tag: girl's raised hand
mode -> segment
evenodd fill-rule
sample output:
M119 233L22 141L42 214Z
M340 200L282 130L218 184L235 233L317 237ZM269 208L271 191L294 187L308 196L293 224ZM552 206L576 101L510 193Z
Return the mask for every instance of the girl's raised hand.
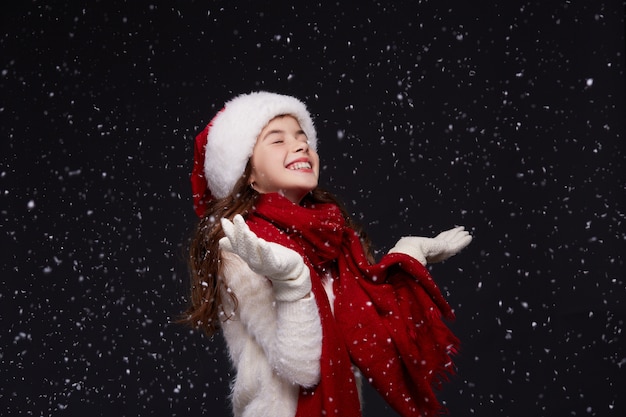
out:
M268 278L272 281L277 299L288 300L294 300L305 297L311 291L310 273L304 262L303 258L296 252L279 244L265 241L252 232L241 215L236 215L232 222L225 218L220 219L225 236L219 242L220 250L235 253L244 260L253 271Z
M465 230L463 226L460 226L441 233L434 238L416 237L411 236L401 238L394 247L390 251L390 253L399 252L407 254L415 258L423 264L441 262L456 254L468 245L472 241L472 236Z

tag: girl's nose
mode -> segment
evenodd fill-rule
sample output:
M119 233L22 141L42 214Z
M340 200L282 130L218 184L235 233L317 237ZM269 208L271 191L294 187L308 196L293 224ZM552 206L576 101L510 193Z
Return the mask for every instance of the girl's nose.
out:
M309 148L309 146L308 141L296 140L295 152L308 152Z

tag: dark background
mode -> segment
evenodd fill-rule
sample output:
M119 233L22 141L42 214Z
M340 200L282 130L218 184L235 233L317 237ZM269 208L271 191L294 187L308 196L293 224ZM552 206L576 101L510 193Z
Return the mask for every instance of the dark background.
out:
M316 120L323 166L321 184L338 194L369 233L380 254L404 234L431 235L460 223L476 236L471 246L450 261L432 267L432 272L459 317L451 325L463 342L456 375L439 394L452 416L626 416L626 307L624 1L416 1L292 4L279 2L158 2L109 0L86 2L31 1L3 2L0 23L1 242L0 309L0 414L44 416L227 416L230 369L220 335L211 339L172 323L185 306L188 281L183 250L195 223L189 188L193 138L228 98L240 93L263 89L296 95L307 103ZM365 416L394 416L376 394L367 389Z

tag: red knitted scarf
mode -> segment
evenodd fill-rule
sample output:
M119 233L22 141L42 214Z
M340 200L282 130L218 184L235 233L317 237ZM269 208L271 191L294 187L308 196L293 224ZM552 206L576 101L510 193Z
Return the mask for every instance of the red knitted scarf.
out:
M402 416L432 416L441 413L441 406L433 392L453 369L450 356L458 349L458 340L441 320L441 314L449 320L455 317L424 265L407 255L397 253L385 255L379 263L372 265L367 259L358 235L347 226L339 208L334 204L297 205L277 194L265 194L260 196L253 213L248 216L247 222L252 231L262 238L289 247L302 255L311 272L312 286L320 314L323 334L321 361L321 381L314 389L301 389L296 417L324 416L361 417L360 406L351 365L355 364L386 401ZM321 280L329 270L335 278L333 290L336 296L333 315Z

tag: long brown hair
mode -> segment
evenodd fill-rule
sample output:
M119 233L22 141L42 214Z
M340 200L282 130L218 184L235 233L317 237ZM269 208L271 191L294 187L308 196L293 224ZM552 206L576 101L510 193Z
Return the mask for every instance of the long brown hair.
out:
M232 220L236 214L240 214L245 218L251 211L259 195L248 183L251 170L251 166L249 162L243 175L235 185L230 195L221 199L214 199L207 205L205 213L199 222L190 241L188 259L191 278L191 289L190 304L180 321L194 328L199 328L209 336L215 333L220 327L220 315L224 321L230 319L228 315L223 315L222 294L227 293L236 309L238 302L235 292L225 290L225 284L221 277L221 259L219 245L219 239L224 236L220 219L225 218ZM359 233L366 254L372 263L374 261L370 248L369 241L361 229L353 223L346 209L334 195L317 187L305 196L302 203L333 203L339 207L348 225Z

